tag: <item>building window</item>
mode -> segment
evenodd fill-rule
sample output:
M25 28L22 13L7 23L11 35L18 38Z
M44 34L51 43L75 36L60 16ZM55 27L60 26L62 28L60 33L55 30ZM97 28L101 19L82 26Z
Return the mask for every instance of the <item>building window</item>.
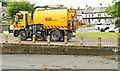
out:
M98 17L102 16L100 15L102 14L98 14Z
M84 16L87 17L87 14Z
M84 14L83 10L82 13L83 14Z
M94 16L92 13L92 18Z
M99 18L98 22L102 21L100 20Z
M101 16L101 13L98 15Z
M89 16L90 18L90 13Z
M83 19L83 23L85 20L86 19Z

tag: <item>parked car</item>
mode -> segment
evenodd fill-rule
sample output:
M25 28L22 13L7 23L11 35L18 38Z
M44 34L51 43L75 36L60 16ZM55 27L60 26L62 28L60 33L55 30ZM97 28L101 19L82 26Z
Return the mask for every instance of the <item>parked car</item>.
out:
M119 30L119 28L115 27L113 27L107 30L110 32L120 31Z
M9 28L9 33L13 33L13 29L14 29L13 25L10 25Z
M99 30L101 25L103 24L99 23L95 25L94 29Z
M96 24L94 28L97 30L98 30L105 29L103 30L109 29L110 24L106 23L100 23Z

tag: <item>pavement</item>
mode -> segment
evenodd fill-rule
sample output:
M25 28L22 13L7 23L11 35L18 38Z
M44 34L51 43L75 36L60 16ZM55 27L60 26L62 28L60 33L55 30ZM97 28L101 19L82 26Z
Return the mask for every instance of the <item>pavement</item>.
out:
M106 38L102 39L102 40L101 44L105 46L109 46L107 45L112 46L117 46L118 41L116 40L118 39L114 39L110 38L112 39L106 39L108 38L104 39ZM96 38L84 38L84 44L82 45L98 45L98 39ZM68 44L71 45L79 45L80 43L80 38L81 37L77 36L72 39L68 41ZM37 40L36 43L33 43L31 39L26 40L28 41L23 41L20 43L33 44L47 44L47 41ZM18 43L18 38L17 37L9 36L8 39L8 43ZM50 44L56 44L61 45L65 43L62 41L56 42L52 42L52 40ZM5 36L0 36L0 43L5 43Z

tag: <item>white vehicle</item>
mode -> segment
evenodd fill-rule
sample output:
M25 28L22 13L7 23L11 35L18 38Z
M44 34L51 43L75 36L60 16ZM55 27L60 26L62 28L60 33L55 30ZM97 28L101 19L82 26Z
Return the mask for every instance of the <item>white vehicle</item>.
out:
M13 29L14 29L13 25L10 25L9 29L9 33L13 33Z
M112 32L119 31L119 27L118 29L115 25L111 25L109 29L107 30L110 32Z
M93 27L97 30L98 30L105 29L103 30L109 29L110 24L102 23L100 23L94 26L96 27Z
M94 28L97 30L99 30L102 24L98 23L100 24L96 24Z

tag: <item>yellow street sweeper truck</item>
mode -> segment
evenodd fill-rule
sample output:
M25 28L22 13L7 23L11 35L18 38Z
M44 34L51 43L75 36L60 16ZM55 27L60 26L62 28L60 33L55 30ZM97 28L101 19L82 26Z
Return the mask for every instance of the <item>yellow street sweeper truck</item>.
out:
M28 13L27 11L19 11L19 13L16 13L15 17L14 15L14 37L19 37L17 36L21 35L21 39L24 40L29 39L27 38L32 38L33 36L34 35L35 35L37 39L42 38L42 39L46 39L47 36L50 35L50 40L53 41L57 41L64 40L64 36L66 35L68 40L72 38L73 37L74 37L73 33L76 32L76 31L78 27L78 22L76 14L76 11L73 9L63 9L51 8L47 6L38 6L33 9L32 13Z

